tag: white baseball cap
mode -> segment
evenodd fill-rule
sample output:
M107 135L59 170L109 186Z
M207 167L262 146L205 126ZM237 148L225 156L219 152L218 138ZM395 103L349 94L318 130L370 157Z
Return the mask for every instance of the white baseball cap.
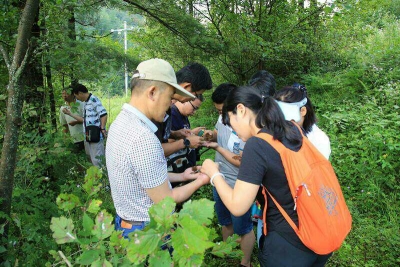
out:
M172 86L177 89L176 93L183 96L190 97L194 99L196 97L177 83L176 75L174 70L172 66L166 61L162 59L154 58L142 62L138 65L136 69L138 73L137 72L133 74L132 78L137 78L145 80L151 80L164 82Z
M301 119L300 108L304 106L307 102L307 98L305 98L299 102L289 103L275 100L278 104L282 111L285 117L285 120L291 121L292 120L296 121L294 122L299 122Z

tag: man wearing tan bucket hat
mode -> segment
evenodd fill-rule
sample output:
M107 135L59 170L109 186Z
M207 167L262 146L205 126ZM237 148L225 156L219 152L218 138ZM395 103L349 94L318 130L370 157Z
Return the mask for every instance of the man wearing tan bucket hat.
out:
M161 144L154 132L158 129L151 120L160 122L164 120L165 113L170 106L172 97L176 93L182 96L195 98L192 94L177 84L175 73L172 67L168 62L157 58L141 62L132 76L131 85L131 100L123 106L122 110L110 127L108 135L106 154L106 161L114 205L117 213L115 226L117 230L122 230L125 237L132 231L143 229L150 221L148 211L151 206L168 196L172 197L176 203L180 203L187 199L200 187L209 183L209 178L202 174L194 173L189 169L183 173L177 174L167 172L167 164ZM188 181L186 180L194 180L184 186L172 189L170 182Z

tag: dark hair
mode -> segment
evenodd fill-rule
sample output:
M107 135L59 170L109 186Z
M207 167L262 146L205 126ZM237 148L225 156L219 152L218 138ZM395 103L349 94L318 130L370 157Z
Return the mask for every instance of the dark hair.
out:
M296 83L291 86L287 86L278 91L275 96L276 100L288 103L293 103L298 102L307 97L307 103L305 105L307 112L304 118L303 127L306 133L306 134L312 131L312 127L317 121L317 120L311 100L307 96L307 91L305 86L297 83Z
M180 84L186 82L191 83L191 91L194 92L198 91L203 90L203 89L208 90L212 88L212 81L211 77L207 68L201 64L197 63L189 63L189 64L185 66L176 73L177 80L178 84Z
M249 81L249 85L259 90L260 94L264 95L265 96L273 96L275 93L276 87L276 83L275 79L272 74L265 70L260 70L253 75Z
M253 111L256 116L255 124L259 128L267 128L272 134L274 139L281 141L285 138L291 143L295 145L300 144L302 139L301 134L292 127L292 123L285 120L284 116L280 108L273 98L269 96L262 96L257 89L249 86L241 86L236 89L232 90L224 102L222 118L224 123L230 126L228 112L237 113L237 105L241 103L246 107Z
M234 84L230 83L223 83L218 86L215 89L211 97L213 102L217 104L223 104L223 103L227 97L231 90L235 89L238 87Z
M71 90L73 93L74 94L78 94L80 92L84 93L88 93L88 89L84 85L77 83L79 84L70 85L69 87L73 89Z

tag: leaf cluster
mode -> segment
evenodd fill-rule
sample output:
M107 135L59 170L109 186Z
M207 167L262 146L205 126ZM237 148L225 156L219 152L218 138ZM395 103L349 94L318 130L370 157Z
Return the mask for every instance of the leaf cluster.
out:
M64 253L51 252L55 260L59 262L66 261L78 264L96 266L126 266L130 265L139 266L170 266L172 262L181 266L199 266L203 263L205 254L209 253L218 257L241 257L241 251L236 248L240 245L235 241L239 236L234 236L225 242L212 242L218 237L214 228L206 227L211 224L214 213L214 202L204 199L186 202L180 212L174 212L176 205L171 198L167 198L150 208L149 213L151 220L144 230L131 232L128 239L123 238L121 232L114 230L113 217L109 212L101 208L102 200L96 198L102 186L101 182L102 172L97 167L90 167L87 172L84 183L81 188L85 191L79 196L75 194L64 193L57 196L57 204L60 210L67 212L70 216L52 217L50 226L55 242L60 245L69 244L69 249L72 253L66 257Z

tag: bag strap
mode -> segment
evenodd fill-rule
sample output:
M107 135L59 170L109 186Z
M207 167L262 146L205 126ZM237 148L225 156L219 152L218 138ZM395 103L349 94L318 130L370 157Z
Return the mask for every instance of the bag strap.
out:
M267 212L266 214L267 206L267 197L265 192L269 193L268 194L274 202L276 206L279 210L285 219L293 229L296 234L298 235L299 229L292 219L282 207L271 194L268 190L264 185L262 185L263 189L262 191L265 199L265 203L263 216L263 220L264 224L263 229L264 235L267 235Z
M283 151L288 150L279 140L275 140L271 134L265 133L258 133L256 136L266 141L280 154L282 154ZM303 138L303 142L305 138L306 139L303 133L303 131L299 125L293 121L291 121L298 129Z

